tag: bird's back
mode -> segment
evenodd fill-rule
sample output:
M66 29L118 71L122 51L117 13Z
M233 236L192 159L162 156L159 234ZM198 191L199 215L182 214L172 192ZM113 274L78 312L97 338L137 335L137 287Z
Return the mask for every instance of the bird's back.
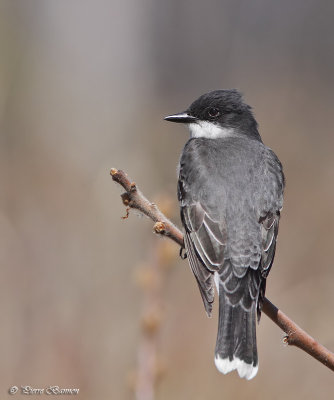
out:
M227 138L216 140L202 138L190 139L186 144L180 160L179 197L181 204L188 205L198 201L206 210L213 220L224 221L227 231L227 242L225 258L235 255L238 257L237 264L251 262L242 252L249 253L252 247L254 262L258 262L260 256L261 232L259 220L265 213L281 209L282 205L283 178L281 165L274 153L259 141L241 137L239 138Z

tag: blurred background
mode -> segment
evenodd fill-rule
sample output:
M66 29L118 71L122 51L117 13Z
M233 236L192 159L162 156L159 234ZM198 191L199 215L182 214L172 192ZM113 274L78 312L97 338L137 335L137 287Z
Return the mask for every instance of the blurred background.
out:
M186 128L163 122L164 115L184 110L200 93L219 88L237 88L244 93L246 101L253 106L264 142L275 150L284 165L287 185L276 259L267 286L267 297L329 349L334 349L333 285L334 201L334 138L333 131L334 5L333 1L289 0L230 0L108 1L0 0L0 174L1 178L0 209L1 276L0 283L0 391L3 399L11 385L29 385L36 388L58 385L64 388L80 388L81 399L132 399L138 370L137 359L143 341L142 320L147 304L146 285L138 276L145 266L159 263L158 253L166 254L158 293L161 313L155 348L161 366L155 396L157 400L182 399L328 399L334 388L333 373L298 349L285 347L282 343L283 333L264 315L257 330L260 364L258 376L250 382L240 380L235 373L224 376L218 373L213 362L217 323L217 306L212 319L206 317L197 287L186 262L179 259L177 246L152 235L152 222L131 212L128 219L122 220L125 210L119 198L121 191L108 174L111 167L125 169L149 198L166 207L175 223L180 224L176 196L176 163L188 135Z

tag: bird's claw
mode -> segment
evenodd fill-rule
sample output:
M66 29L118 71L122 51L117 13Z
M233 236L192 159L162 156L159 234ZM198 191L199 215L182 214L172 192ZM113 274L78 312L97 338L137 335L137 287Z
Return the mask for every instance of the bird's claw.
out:
M185 249L186 248L182 247L181 246L179 254L182 260L186 259L187 258L187 254Z

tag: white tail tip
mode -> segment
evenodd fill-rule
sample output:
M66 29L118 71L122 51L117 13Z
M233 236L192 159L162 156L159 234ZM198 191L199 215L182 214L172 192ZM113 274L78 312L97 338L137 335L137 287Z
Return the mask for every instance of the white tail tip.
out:
M258 371L258 365L248 364L235 356L232 361L228 358L223 359L216 354L215 360L215 364L217 368L221 373L226 374L234 370L237 370L240 377L249 380L255 377Z

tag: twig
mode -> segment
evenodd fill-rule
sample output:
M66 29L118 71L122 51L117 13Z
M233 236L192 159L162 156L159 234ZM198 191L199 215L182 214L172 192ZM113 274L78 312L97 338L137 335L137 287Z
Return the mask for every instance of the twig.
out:
M131 183L131 181L123 171L115 169L111 169L110 173L113 180L122 186L126 192L121 195L124 205L131 208L137 209L149 217L155 222L154 231L159 234L167 236L173 240L183 248L184 247L183 236L182 232L160 211L156 205L148 201L138 189L135 183ZM266 298L264 300L262 311L277 325L287 334L284 339L284 343L295 346L303 350L329 368L334 371L334 354L320 344L296 324L273 304Z
M334 354L318 342L302 329L266 298L265 299L262 311L276 324L287 334L283 340L286 344L295 346L303 350L329 368L334 371Z
M169 237L182 247L184 247L183 240L183 233L170 221L167 218L158 208L155 204L149 201L138 189L135 183L130 181L125 172L113 168L110 172L113 180L118 183L127 191L121 195L123 203L126 207L137 209L155 222L154 231L159 234Z

